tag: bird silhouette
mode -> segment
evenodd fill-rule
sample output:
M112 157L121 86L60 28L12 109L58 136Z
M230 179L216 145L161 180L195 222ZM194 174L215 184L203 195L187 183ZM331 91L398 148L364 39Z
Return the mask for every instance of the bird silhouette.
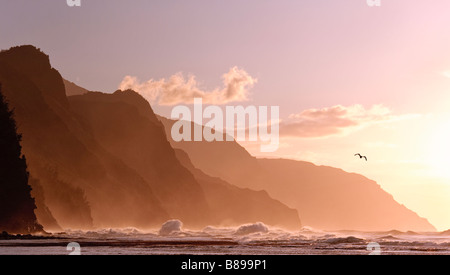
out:
M362 159L364 158L367 162L368 160L366 156L362 156L362 155L358 153L359 154L355 154L355 156L359 156L361 160Z

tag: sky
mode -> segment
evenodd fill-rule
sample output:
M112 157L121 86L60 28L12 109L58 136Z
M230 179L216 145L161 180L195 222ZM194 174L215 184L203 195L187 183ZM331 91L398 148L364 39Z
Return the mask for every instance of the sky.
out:
M124 87L134 88L148 99L157 113L167 116L175 104L189 104L189 98L200 94L209 104L230 105L280 106L280 148L275 153L260 153L258 144L246 142L242 143L252 154L261 157L279 157L310 161L320 165L327 165L358 173L376 181L398 201L427 219L440 230L450 229L450 56L450 0L424 0L381 0L381 7L369 7L365 0L245 0L182 0L81 0L81 7L68 7L65 0L0 0L0 49L6 49L18 45L33 44L50 56L52 65L66 78L89 90L111 92ZM353 156L357 152L368 156L368 163Z

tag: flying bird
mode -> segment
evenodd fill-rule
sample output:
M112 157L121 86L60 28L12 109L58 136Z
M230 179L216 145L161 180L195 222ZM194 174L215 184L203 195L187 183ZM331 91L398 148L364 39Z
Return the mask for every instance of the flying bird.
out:
M355 156L359 156L361 160L362 159L364 158L366 161L368 160L366 156L362 156L362 155L358 153L359 154L355 154Z

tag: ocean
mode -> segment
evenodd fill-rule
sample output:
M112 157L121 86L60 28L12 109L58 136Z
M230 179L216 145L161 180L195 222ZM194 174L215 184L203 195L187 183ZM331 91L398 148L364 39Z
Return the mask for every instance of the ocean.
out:
M450 232L402 232L398 231L376 232L341 231L333 232L317 230L305 227L298 231L287 231L275 228L270 228L262 224L255 224L232 228L209 227L195 231L180 229L168 230L141 231L134 228L95 230L91 231L69 231L62 233L55 233L48 237L24 237L0 239L0 255L67 255L71 254L92 255L367 255L371 254L382 255L450 255Z

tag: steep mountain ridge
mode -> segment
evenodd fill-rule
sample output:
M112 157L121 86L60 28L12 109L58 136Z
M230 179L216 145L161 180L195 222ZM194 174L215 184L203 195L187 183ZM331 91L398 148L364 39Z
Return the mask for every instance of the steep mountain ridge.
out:
M241 146L236 142L184 142L176 142L169 138L173 147L185 151L194 166L210 176L220 178L231 184L243 188L249 188L255 190L266 190L270 196L292 208L298 210L303 225L326 230L346 230L383 231L395 229L399 230L432 231L436 230L428 221L395 201L393 197L382 189L377 183L363 176L346 172L340 169L315 165L311 163L292 160L276 159L258 159L252 156ZM170 138L170 132L174 121L163 117L159 117L166 129L166 133Z
M37 205L38 220L46 227L54 229L83 229L121 227L156 228L169 219L180 219L188 227L201 227L226 223L235 225L255 221L255 217L270 225L299 228L300 224L297 212L274 200L265 193L239 189L206 177L199 181L187 167L181 164L177 154L168 141L162 124L157 118L148 102L134 91L118 91L112 94L90 92L64 80L50 64L49 57L33 46L19 46L0 53L0 82L4 83L5 94L15 111L19 132L23 134L23 150L27 158ZM234 202L242 207L227 207L225 199L217 202L214 198L220 198L224 184L228 193L236 197ZM69 85L79 95L67 97L65 88ZM252 211L244 211L246 215L241 214L243 207L252 208L251 202L257 203ZM272 217L264 213L272 208L277 215ZM220 211L225 214L215 215L214 211Z

